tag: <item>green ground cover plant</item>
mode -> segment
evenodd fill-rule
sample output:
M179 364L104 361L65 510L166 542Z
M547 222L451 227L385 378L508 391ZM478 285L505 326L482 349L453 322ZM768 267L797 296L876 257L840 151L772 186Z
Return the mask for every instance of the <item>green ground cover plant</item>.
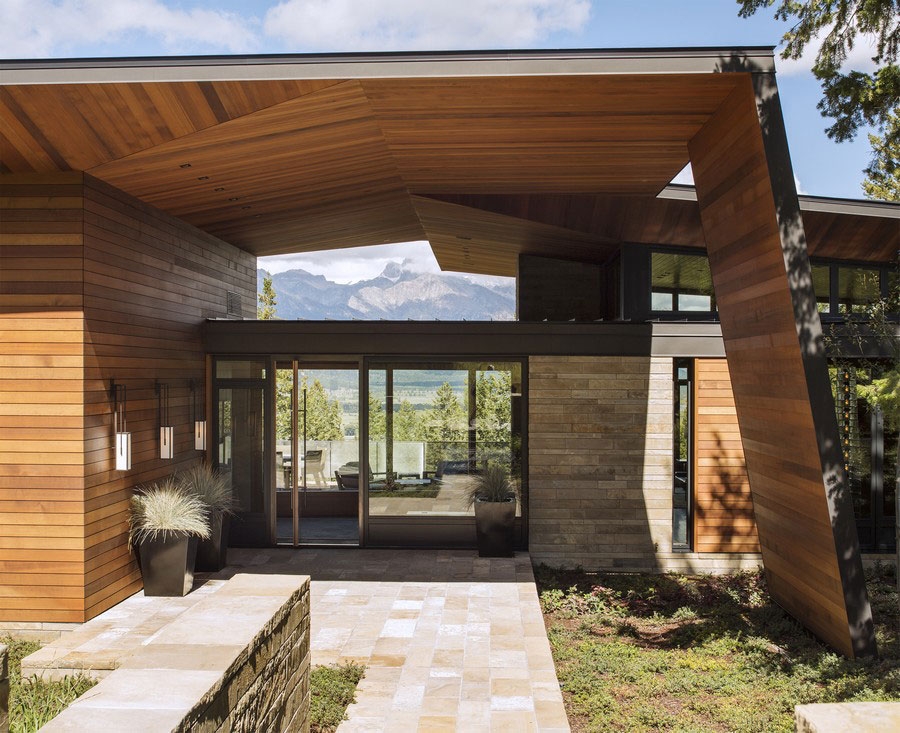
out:
M537 567L536 576L549 637L572 731L678 731L682 733L705 731L793 731L793 706L804 703L858 701L900 701L900 606L893 569L878 565L866 574L880 655L879 659L848 661L814 638L770 600L762 573L749 572L720 576L605 574Z
M339 724L345 719L348 706L355 701L355 693L358 682L364 677L365 667L352 663L338 665L313 667L310 676L310 733L329 733L336 730Z
M46 681L36 678L22 680L20 672L22 659L40 648L40 644L36 642L19 640L7 637L0 640L9 647L10 696L9 701L9 733L33 733L57 715L79 696L96 684L94 680L82 675L67 677L59 681Z

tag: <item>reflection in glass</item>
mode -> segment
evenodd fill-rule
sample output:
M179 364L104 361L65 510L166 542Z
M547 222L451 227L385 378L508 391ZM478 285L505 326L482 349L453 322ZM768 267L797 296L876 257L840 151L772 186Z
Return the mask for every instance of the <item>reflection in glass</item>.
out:
M220 358L216 360L216 368L215 378L220 379L265 379L266 360L233 360Z
M811 268L814 293L816 298L818 312L823 313L830 313L830 293L831 269L829 265L813 264Z
M520 476L521 439L520 434L521 365L516 363L474 363L394 365L369 370L369 447L370 469L369 516L473 515L473 510L466 505L465 492L469 476L489 465L502 465L518 483Z
M860 313L865 311L867 306L880 298L880 275L879 270L874 268L846 267L838 267L838 309L840 314Z
M673 512L672 544L674 549L685 550L690 548L689 524L690 512L690 457L691 411L690 402L691 386L689 361L683 360L675 360L675 381L674 446Z
M707 256L674 253L654 252L651 255L651 307L653 311L710 312L715 310L713 285Z
M264 487L264 387L225 387L217 390L217 452L218 466L229 482L238 507L236 520L232 525L231 531L235 545L261 546L269 543L267 526Z

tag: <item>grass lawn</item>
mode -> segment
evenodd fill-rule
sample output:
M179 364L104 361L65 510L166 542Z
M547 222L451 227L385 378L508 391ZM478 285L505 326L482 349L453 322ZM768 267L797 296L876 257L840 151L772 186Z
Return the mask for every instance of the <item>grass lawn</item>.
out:
M880 659L849 662L815 639L770 600L761 572L708 576L600 574L538 567L535 572L549 637L571 727L575 731L793 731L793 706L804 703L850 701L900 701L900 606L893 571L880 566L866 575L875 620Z
M85 676L67 677L60 681L48 681L34 679L23 684L20 673L21 659L38 650L40 643L4 638L0 641L9 647L9 674L10 678L9 727L10 733L30 733L37 730L58 714L81 694L97 683Z

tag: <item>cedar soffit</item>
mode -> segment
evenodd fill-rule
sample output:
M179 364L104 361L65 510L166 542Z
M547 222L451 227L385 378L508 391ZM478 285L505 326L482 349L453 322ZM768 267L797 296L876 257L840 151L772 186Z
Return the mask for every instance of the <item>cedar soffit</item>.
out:
M81 169L159 208L258 255L429 238L443 268L510 275L519 252L604 260L613 241L646 241L703 246L695 204L658 201L655 197L688 161L687 144L748 70L772 71L771 50L693 50L431 54L391 54L271 58L177 59L2 63L0 71L0 172L29 174ZM839 221L822 225L832 233Z

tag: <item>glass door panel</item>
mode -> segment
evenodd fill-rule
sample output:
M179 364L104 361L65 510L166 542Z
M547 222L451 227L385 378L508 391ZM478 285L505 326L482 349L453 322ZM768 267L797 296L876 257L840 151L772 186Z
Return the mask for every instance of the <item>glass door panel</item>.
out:
M321 368L296 362L280 362L276 370L276 436L275 459L276 535L279 544L359 544L359 373L357 368Z
M401 364L369 368L369 446L370 474L368 512L370 518L403 517L414 522L429 517L472 517L475 513L465 497L470 477L490 465L503 466L515 483L521 481L521 365L517 363L492 363L465 362L450 364ZM516 514L522 516L521 502Z
M271 544L268 501L265 488L264 437L264 400L265 390L263 386L234 386L217 389L217 420L216 431L218 467L228 479L238 506L235 519L230 526L230 544L237 546L263 546Z

